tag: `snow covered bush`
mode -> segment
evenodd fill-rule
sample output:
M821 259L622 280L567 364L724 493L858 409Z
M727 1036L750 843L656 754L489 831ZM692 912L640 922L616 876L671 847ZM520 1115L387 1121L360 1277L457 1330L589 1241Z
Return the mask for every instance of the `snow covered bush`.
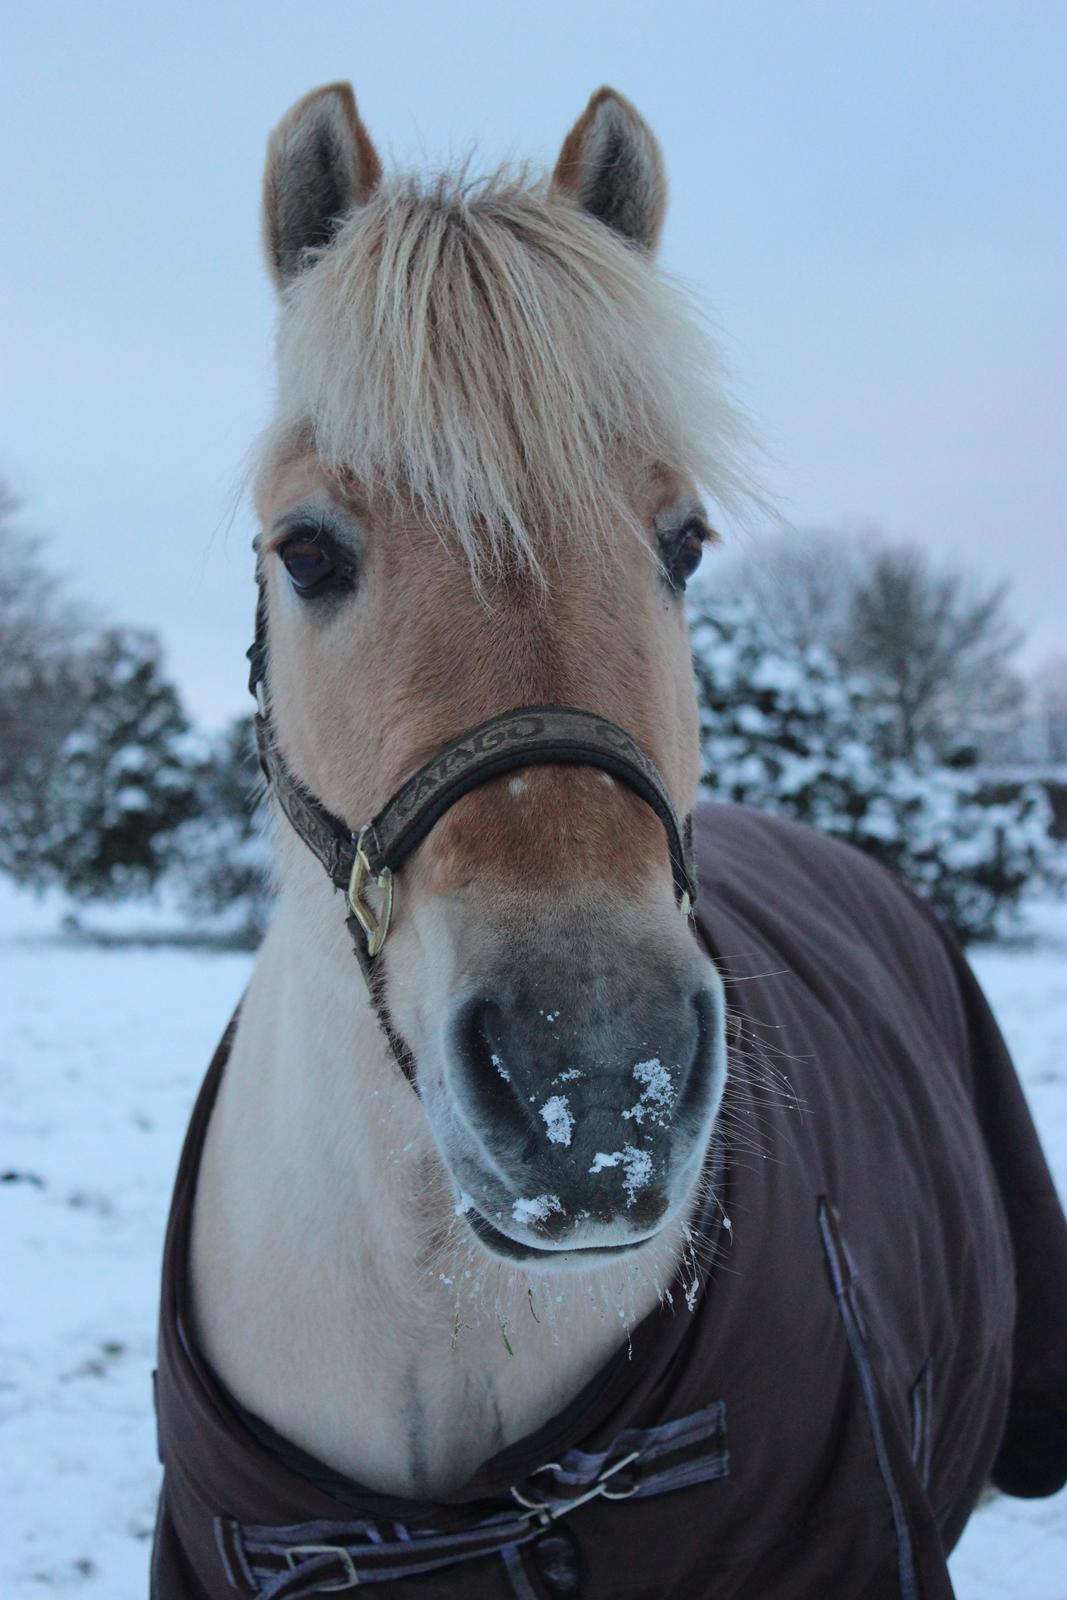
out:
M710 796L744 803L795 818L875 856L909 883L962 939L990 935L1001 911L1015 905L1025 887L1036 879L1056 877L1054 848L1048 836L1048 797L1036 787L1003 804L982 804L976 778L964 768L939 764L924 751L907 761L893 754L892 711L878 702L861 680L845 678L828 655L816 648L792 649L776 643L751 606L737 601L697 608L692 615L692 640L700 700L704 789Z
M41 759L4 806L0 822L0 863L19 880L38 886L56 884L75 897L116 899L152 888L165 866L168 837L193 813L193 788L185 751L188 726L175 689L163 678L158 641L150 632L114 628L102 633L78 661L77 701L69 730L56 751Z
M220 735L203 740L194 765L195 815L176 832L170 846L171 880L188 912L222 922L238 942L255 945L265 929L271 902L270 864L268 847L255 816L262 786L251 716L237 719Z

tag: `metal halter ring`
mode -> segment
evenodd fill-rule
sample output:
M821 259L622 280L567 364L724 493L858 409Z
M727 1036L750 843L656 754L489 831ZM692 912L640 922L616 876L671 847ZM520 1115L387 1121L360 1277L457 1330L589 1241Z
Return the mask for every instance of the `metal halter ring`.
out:
M363 843L370 828L364 827L356 840L354 858L347 890L348 903L366 938L368 955L373 958L382 950L389 927L393 901L393 874L387 866L374 878ZM368 879L372 880L382 896L380 909L376 911L363 896Z

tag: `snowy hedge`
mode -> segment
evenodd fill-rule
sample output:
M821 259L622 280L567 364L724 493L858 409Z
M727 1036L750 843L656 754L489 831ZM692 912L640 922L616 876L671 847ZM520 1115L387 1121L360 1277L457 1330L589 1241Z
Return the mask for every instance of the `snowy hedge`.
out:
M845 679L826 654L816 649L790 651L774 641L751 606L736 602L696 608L692 617L692 639L700 699L704 784L707 794L791 816L870 853L905 879L964 940L993 933L1000 913L1013 906L1029 883L1056 878L1057 855L1050 840L1047 796L1035 786L1008 803L982 804L973 774L920 756L911 763L891 755L890 712L877 704L861 680Z

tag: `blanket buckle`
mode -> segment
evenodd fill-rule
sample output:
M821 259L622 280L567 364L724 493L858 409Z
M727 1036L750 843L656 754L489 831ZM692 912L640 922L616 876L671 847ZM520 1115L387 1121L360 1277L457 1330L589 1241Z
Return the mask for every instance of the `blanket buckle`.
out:
M346 1590L360 1584L360 1578L349 1550L342 1545L322 1544L303 1544L287 1546L284 1552L289 1569L296 1572L302 1562L316 1557L331 1556L345 1569L341 1579L325 1582L320 1580L316 1586L322 1593Z

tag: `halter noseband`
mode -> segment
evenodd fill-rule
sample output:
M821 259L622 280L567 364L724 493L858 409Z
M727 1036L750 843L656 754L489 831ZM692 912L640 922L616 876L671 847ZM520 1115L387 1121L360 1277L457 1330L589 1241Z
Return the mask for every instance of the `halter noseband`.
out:
M380 956L390 924L395 874L446 812L469 791L510 771L543 764L592 766L622 781L655 812L666 834L676 898L683 915L690 915L696 899L689 817L681 826L663 779L651 757L618 725L592 712L568 706L526 706L508 710L472 728L446 744L396 791L373 819L354 832L289 771L274 737L266 696L267 644L265 589L260 583L254 642L247 653L250 664L249 688L256 700L255 731L260 764L267 783L293 828L321 863L335 887L344 892L348 909L346 922L376 1017L405 1076L415 1086L414 1055L397 1031L388 1008ZM379 890L377 905L366 897L371 883Z

